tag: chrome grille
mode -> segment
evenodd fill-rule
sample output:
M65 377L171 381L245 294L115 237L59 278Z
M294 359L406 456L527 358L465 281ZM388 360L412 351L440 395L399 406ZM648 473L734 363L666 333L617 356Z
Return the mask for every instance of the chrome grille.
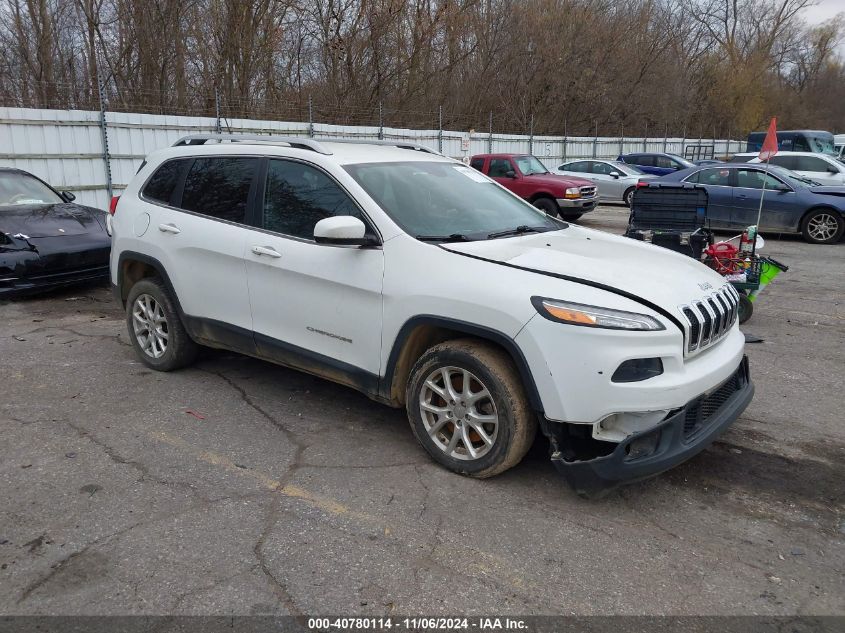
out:
M594 197L596 193L596 186L584 186L580 187L580 191L582 198Z
M688 305L679 306L686 320L686 336L688 353L700 350L713 344L729 331L735 322L738 315L739 294L729 283L715 292L692 302Z

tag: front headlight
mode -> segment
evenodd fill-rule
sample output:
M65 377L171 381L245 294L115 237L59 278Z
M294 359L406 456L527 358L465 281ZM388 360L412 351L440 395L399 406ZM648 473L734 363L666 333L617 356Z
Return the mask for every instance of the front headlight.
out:
M574 187L576 188L567 188L565 191L565 199L576 199L581 197L581 193L580 188Z
M550 299L539 297L534 297L530 300L541 316L553 321L576 325L609 329L647 331L665 330L665 326L658 320L648 315L577 303Z

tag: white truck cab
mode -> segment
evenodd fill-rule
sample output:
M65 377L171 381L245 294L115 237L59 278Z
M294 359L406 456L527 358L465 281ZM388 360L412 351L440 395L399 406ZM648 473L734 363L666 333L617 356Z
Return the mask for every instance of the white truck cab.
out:
M754 395L737 316L738 294L718 274L692 259L654 246L576 226L548 216L477 171L420 146L410 144L213 135L182 138L175 146L151 154L114 207L111 273L116 298L126 307L129 336L142 362L163 372L190 364L199 345L229 349L315 374L354 388L387 405L406 408L413 432L431 457L454 472L477 477L492 476L517 464L535 439L537 426L549 440L553 462L580 494L595 495L622 483L658 473L700 452L739 416Z

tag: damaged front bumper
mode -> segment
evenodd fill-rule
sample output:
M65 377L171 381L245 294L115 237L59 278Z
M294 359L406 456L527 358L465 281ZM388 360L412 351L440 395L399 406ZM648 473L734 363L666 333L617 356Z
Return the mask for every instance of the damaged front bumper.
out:
M708 393L693 400L683 407L671 412L666 419L653 428L631 435L617 444L611 453L591 458L581 458L570 440L560 434L560 429L546 428L552 444L552 462L580 496L597 497L621 485L644 479L661 473L691 458L707 447L738 418L751 401L754 393L747 357L743 357L739 367L729 379ZM564 426L551 423L554 428Z

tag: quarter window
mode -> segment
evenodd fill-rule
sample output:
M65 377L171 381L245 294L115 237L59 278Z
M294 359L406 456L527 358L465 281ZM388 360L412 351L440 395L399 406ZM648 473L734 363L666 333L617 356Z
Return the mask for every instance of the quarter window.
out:
M271 160L269 164L263 207L263 225L265 229L290 236L312 239L315 225L322 219L335 216L353 216L362 219L360 211L345 192L325 173L311 166L293 161Z
M181 202L181 208L220 219L240 223L245 222L249 193L259 162L257 158L240 158L208 157L210 158L196 158L187 175Z
M185 160L171 160L161 165L156 171L143 189L143 196L150 200L152 200L166 204L171 204L174 191L179 181L179 178L187 161Z

